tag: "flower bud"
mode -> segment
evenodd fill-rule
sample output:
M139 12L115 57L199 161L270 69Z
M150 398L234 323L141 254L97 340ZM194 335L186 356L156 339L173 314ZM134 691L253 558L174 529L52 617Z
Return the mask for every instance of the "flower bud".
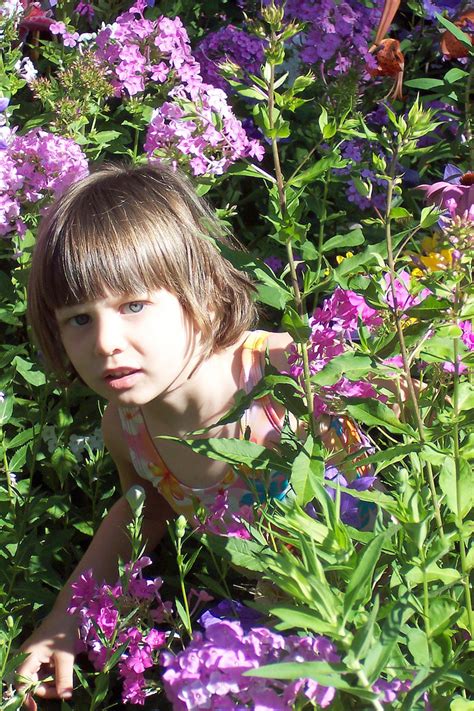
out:
M126 495L126 499L129 504L132 511L135 517L140 516L142 512L145 499L145 493L144 488L138 485L134 485L127 491Z
M176 522L176 526L175 530L176 532L176 536L178 539L182 539L184 535L187 524L187 523L186 519L184 515L180 515L177 519Z

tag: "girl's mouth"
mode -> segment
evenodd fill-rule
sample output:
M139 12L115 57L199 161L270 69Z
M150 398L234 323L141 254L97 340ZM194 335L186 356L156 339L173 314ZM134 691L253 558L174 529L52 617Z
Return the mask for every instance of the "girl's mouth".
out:
M104 377L105 380L110 387L117 390L126 389L133 386L141 372L140 370L130 369L118 369L113 371L109 371Z

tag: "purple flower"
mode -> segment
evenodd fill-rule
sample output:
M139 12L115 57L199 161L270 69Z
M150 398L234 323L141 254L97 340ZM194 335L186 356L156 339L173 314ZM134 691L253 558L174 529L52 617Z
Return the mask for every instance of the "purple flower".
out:
M362 502L355 497L345 492L341 492L340 501L340 517L343 523L359 529L366 527L369 522L373 507L365 502ZM376 480L376 476L366 476L358 477L349 483L345 477L334 465L326 469L325 475L325 479L334 483L355 491L366 491L373 485ZM336 498L336 489L328 485L327 490L333 500Z
M253 625L255 625L261 616L258 612L237 601L224 600L203 613L197 622L206 630L211 625L219 622L224 619L234 618L238 620L241 625L244 632L248 632Z
M204 634L196 633L187 648L175 656L168 652L162 653L162 662L166 670L163 675L164 689L175 711L202 708L217 710L248 708L272 710L292 708L297 700L315 700L323 708L329 705L334 697L335 690L321 686L312 680L304 679L288 682L247 677L242 674L247 670L271 663L293 661L298 662L322 660L337 662L339 657L333 644L324 637L311 637L283 636L263 627L251 627L246 633L240 623L227 620L218 620L208 625Z
M225 60L229 60L240 67L245 75L260 73L260 67L264 60L263 41L231 25L229 25L206 35L197 46L194 55L200 64L202 76L205 82L220 88L229 94L232 90L230 85L220 73L219 64Z

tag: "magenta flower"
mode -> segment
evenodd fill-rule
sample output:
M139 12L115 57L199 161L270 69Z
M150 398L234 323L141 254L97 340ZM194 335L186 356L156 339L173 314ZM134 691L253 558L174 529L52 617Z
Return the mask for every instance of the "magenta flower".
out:
M122 695L123 701L141 705L145 703L147 683L143 674L157 663L159 652L166 642L166 632L155 628L153 625L170 619L172 607L170 602L163 602L159 593L162 583L161 578L147 580L143 578L142 569L151 563L149 558L143 557L133 564L126 564L123 584L119 582L114 586L104 584L100 585L94 580L92 571L85 571L72 586L73 593L68 611L78 617L82 647L97 670L102 670L107 661L120 645L127 644L120 658L118 670L123 682ZM104 639L110 641L104 645Z

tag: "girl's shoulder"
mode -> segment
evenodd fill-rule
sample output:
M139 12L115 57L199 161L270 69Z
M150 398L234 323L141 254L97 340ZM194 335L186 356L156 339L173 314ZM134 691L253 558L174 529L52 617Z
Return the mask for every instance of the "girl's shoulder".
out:
M288 368L288 359L289 349L293 341L292 337L286 332L270 332L262 331L258 333L266 336L266 340L265 344L267 349L270 361L275 368L282 371L286 371Z

